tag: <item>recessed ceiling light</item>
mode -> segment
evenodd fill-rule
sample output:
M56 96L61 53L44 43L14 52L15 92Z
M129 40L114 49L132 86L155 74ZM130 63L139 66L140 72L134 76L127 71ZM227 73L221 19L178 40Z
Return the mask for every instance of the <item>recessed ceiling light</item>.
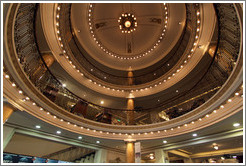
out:
M61 131L58 131L55 133L60 134L61 134Z
M150 159L154 159L154 156L150 156Z
M240 123L234 123L233 126L236 127L240 126Z
M66 84L62 84L63 87L66 87Z
M196 137L198 135L195 133L191 136Z
M96 143L100 143L100 141L96 141Z
M165 141L164 139L163 143L167 143L166 139Z
M42 127L40 125L36 125L35 128L40 129Z
M104 101L103 100L99 103L104 104Z
M78 139L82 139L82 136L79 136Z

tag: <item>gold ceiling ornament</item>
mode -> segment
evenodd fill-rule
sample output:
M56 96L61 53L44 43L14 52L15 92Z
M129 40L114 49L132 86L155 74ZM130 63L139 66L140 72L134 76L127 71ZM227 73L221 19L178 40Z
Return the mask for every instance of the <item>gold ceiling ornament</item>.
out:
M128 13L124 13L119 17L118 21L119 23L119 27L122 33L131 33L135 31L137 26L137 24L136 17L132 14Z

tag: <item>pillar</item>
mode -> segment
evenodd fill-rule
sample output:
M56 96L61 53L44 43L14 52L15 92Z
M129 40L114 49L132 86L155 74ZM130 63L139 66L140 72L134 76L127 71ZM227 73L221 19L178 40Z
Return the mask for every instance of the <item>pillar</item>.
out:
M162 149L158 149L156 150L155 151L155 155L156 163L169 163L168 154L168 152L167 152Z
M133 85L133 73L134 72L130 71L128 73L128 85Z
M107 154L108 154L107 150L103 149L100 149L96 151L94 159L94 163L107 163Z
M33 74L33 77L36 79L41 79L46 71L47 70L43 63L43 62L40 58L39 64L40 64L38 68L37 68ZM42 56L42 57L44 61L45 62L47 67L49 67L53 64L55 60L53 56L49 54L45 54L43 55Z
M126 162L129 163L135 163L135 155L134 146L134 142L126 142Z
M133 111L127 111L127 124L130 125L134 125L135 124L134 120L135 120L134 116L134 100L131 98L130 97L127 101L127 109L129 110L133 110Z
M14 111L14 108L9 104L5 102L3 102L3 124L7 121Z
M4 150L10 141L13 136L15 132L15 129L11 127L5 126L4 124L3 129L3 152Z

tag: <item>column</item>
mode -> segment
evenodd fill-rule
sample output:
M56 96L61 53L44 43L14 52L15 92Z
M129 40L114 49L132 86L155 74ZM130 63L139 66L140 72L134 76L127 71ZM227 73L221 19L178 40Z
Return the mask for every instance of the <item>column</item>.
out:
M135 155L134 146L134 142L132 142L128 141L127 143L126 141L126 162L129 163L135 163Z
M134 125L135 124L134 120L135 120L134 116L134 100L131 98L130 97L127 101L127 109L129 110L133 110L133 111L127 111L127 124L130 125Z
M14 128L10 127L4 125L3 128L3 152L4 150L13 136L15 132Z
M133 85L133 73L134 72L130 71L128 73L128 85Z
M167 152L162 149L158 149L156 150L155 151L155 155L156 163L169 163L168 154L168 152Z
M94 159L94 163L107 163L107 152L108 154L107 150L103 149L100 149L96 151Z
M14 111L14 108L9 104L5 102L3 102L3 124L7 121Z
M36 79L41 79L46 71L47 70L45 66L44 67L43 62L40 58L39 62L39 66L35 71L33 74L33 77ZM42 56L42 57L44 61L45 62L47 67L49 67L53 64L55 60L53 56L49 54L45 54L43 55Z

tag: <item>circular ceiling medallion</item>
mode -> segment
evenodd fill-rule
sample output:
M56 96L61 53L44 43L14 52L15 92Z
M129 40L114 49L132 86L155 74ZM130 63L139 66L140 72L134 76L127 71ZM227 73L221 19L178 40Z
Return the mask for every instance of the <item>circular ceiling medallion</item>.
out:
M106 54L115 58L127 60L133 59L137 59L145 56L157 49L165 34L167 30L168 16L168 4L101 4L89 4L88 13L88 20L89 28L92 38L98 47ZM125 33L125 36L121 35Z
M118 23L119 21L119 27L122 33L130 33L136 30L137 24L136 18L133 14L127 13L122 14L119 18Z

